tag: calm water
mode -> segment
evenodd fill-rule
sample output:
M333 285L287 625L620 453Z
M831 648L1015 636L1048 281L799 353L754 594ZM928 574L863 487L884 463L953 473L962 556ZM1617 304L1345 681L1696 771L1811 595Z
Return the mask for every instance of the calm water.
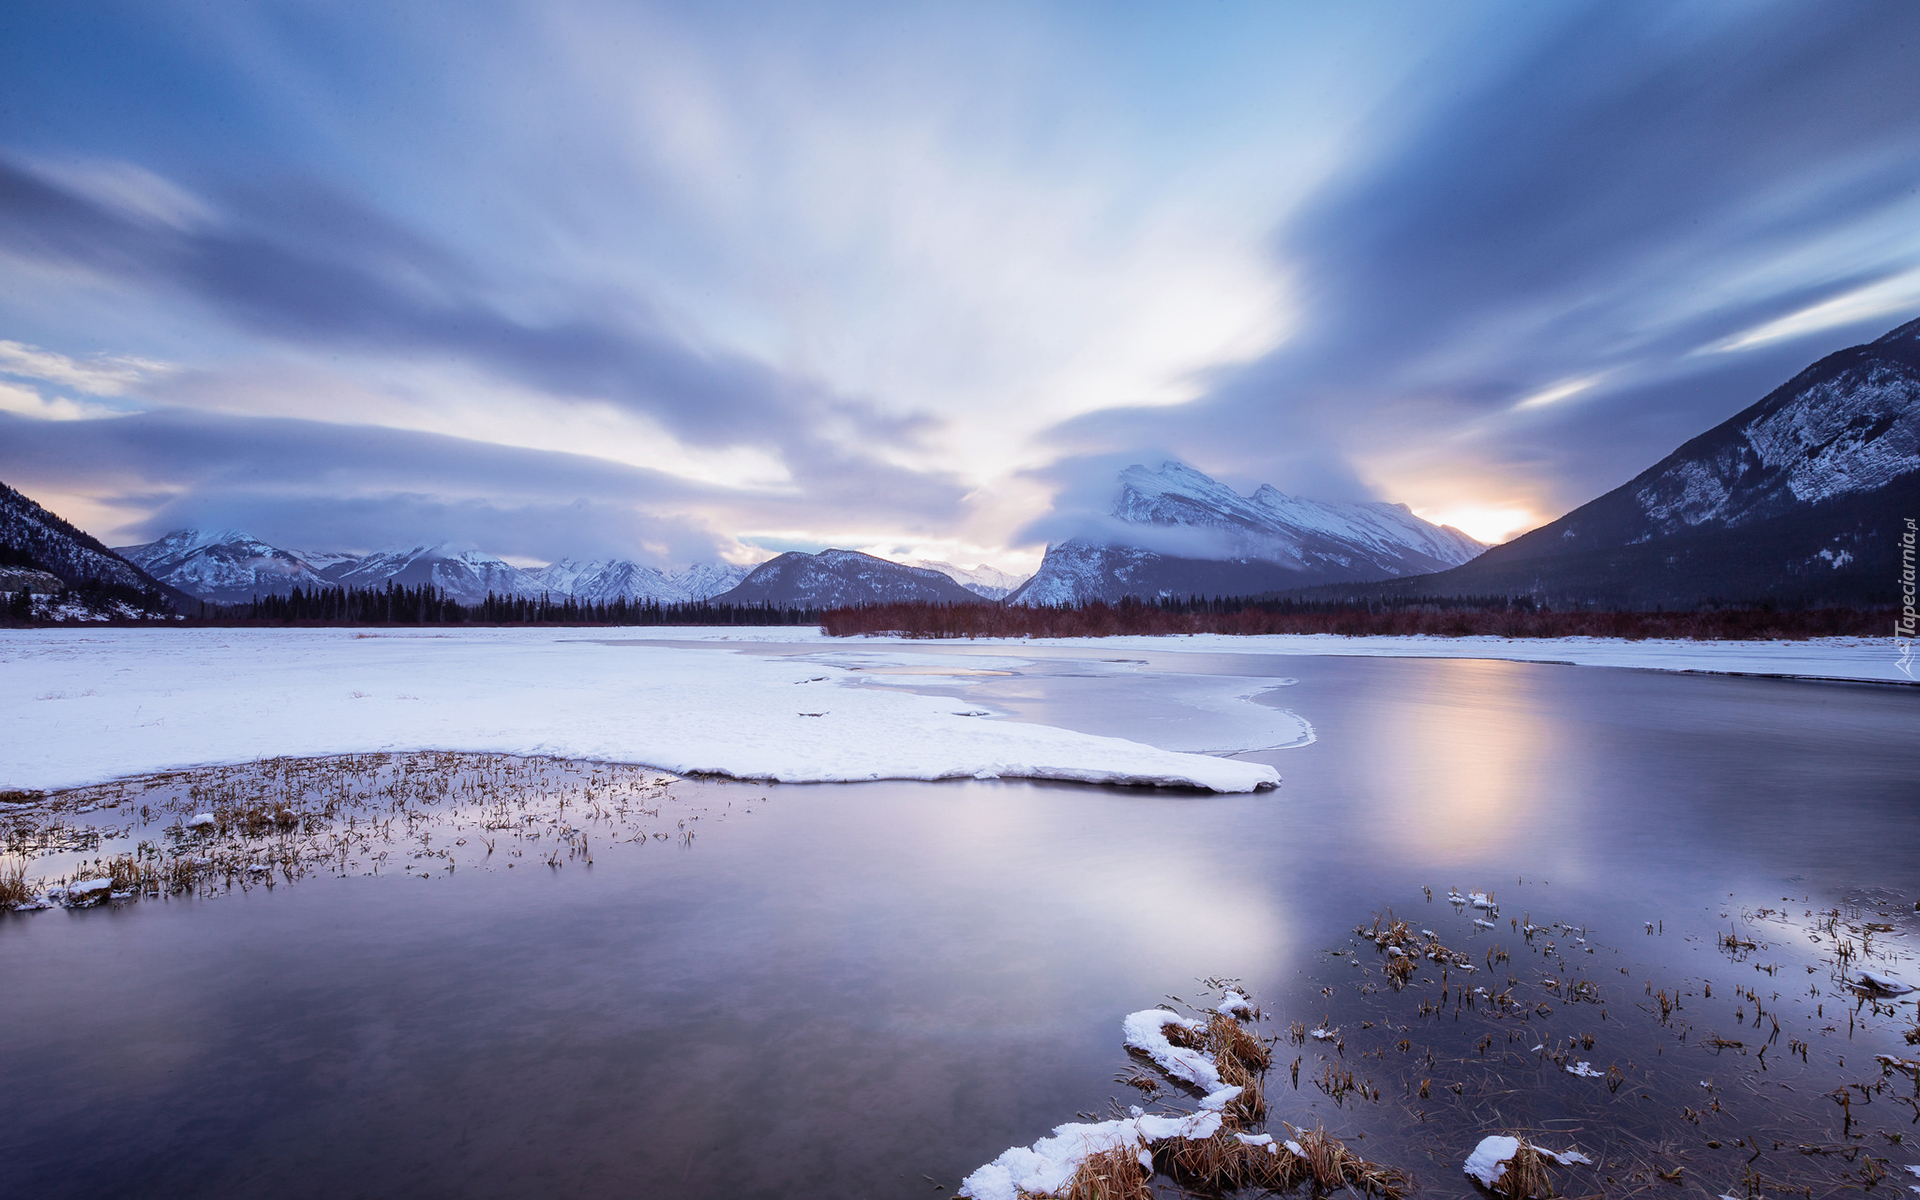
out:
M1311 722L1312 744L1251 754L1286 776L1278 792L1230 798L1037 784L689 785L754 806L692 843L602 848L592 868L318 880L226 898L0 918L1 1193L38 1196L934 1196L1001 1151L1120 1096L1119 1018L1217 974L1243 978L1280 1022L1355 1017L1350 962L1325 954L1390 905L1456 943L1473 927L1421 888L1494 888L1503 914L1582 924L1638 992L1641 980L1753 982L1709 945L1728 913L1788 898L1809 909L1873 887L1890 910L1912 910L1920 879L1920 696L1902 689L1482 662L1145 655L1123 668L1094 653L1049 652L956 693L1021 718L1143 738L1197 673L1297 681L1260 697ZM1369 1115L1281 1083L1275 1116L1375 1135L1375 1148L1422 1153L1403 1106ZM1404 1160L1434 1194L1465 1191L1442 1166ZM1806 949L1775 954L1798 976Z

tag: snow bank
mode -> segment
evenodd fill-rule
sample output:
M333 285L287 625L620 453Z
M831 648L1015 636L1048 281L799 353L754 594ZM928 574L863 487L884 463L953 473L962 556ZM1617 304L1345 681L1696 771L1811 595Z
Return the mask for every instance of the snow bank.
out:
M1092 1123L1068 1123L1056 1127L1052 1137L1042 1139L1030 1147L1013 1147L966 1177L957 1194L977 1200L1021 1200L1022 1195L1043 1196L1056 1194L1067 1185L1082 1162L1093 1155L1119 1149L1133 1149L1145 1156L1151 1143L1171 1138L1205 1139L1218 1132L1223 1119L1218 1111L1205 1110L1184 1116L1142 1114L1123 1119ZM1142 1159L1144 1166L1151 1162L1150 1156Z
M450 629L364 632L347 629L38 629L0 633L0 788L55 789L132 774L268 757L418 750L501 752L636 763L672 771L784 782L844 782L883 779L1031 778L1247 792L1278 784L1274 768L1034 724L980 719L952 698L839 684L859 676L836 666L786 657L735 653L729 646L685 646L584 636L577 630ZM745 640L812 641L777 630Z

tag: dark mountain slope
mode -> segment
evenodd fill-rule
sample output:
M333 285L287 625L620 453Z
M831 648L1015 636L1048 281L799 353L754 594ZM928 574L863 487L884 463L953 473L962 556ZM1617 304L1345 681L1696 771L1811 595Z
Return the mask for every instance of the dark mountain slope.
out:
M814 555L791 551L760 565L735 587L713 599L718 604L764 604L784 608L831 608L870 603L926 602L956 604L980 604L983 598L938 571L907 566L853 551L829 549Z
M1545 602L1644 607L1712 603L1879 604L1892 602L1898 571L1898 541L1904 518L1920 516L1920 321L1913 321L1870 343L1824 357L1746 410L1690 441L1629 482L1562 517L1452 570L1375 585L1302 589L1302 597L1526 595Z
M12 488L0 482L0 566L42 570L59 578L70 587L95 598L121 601L152 612L178 608L191 612L195 604L192 597L166 586L95 539Z

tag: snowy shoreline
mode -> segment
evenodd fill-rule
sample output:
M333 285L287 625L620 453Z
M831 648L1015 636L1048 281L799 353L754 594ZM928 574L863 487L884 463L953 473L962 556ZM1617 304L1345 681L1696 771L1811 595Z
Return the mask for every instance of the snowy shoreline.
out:
M1098 638L1018 638L922 639L877 635L831 638L812 628L781 627L764 632L735 629L644 630L646 641L729 641L857 646L874 644L919 647L977 646L1001 648L1045 647L1186 653L1298 656L1476 659L1544 665L1598 667L1801 680L1912 685L1918 682L1897 669L1899 653L1892 637L1834 637L1797 640L1709 641L1687 639L1529 638L1406 636L1349 636L1330 634L1117 636Z

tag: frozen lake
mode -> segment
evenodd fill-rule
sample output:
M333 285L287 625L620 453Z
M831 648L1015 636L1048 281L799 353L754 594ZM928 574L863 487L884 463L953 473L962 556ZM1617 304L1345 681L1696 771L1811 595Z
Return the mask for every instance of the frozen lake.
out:
M1920 886L1920 698L1907 688L1495 662L923 645L862 660L863 646L798 644L748 651L870 675L852 686L939 697L1014 719L1277 768L1279 789L1232 795L1017 780L791 785L689 780L693 800L731 813L692 841L601 846L591 867L317 879L222 897L0 916L0 1085L13 1100L0 1139L6 1191L38 1196L935 1196L1008 1147L1120 1097L1119 1018L1217 974L1241 978L1278 1022L1333 1020L1355 1030L1348 1061L1359 1070L1362 968L1329 953L1389 906L1456 942L1483 934L1441 899L1449 888L1493 890L1508 917L1577 925L1604 955L1623 1013L1649 989L1726 979L1706 1015L1760 975L1712 945L1743 911L1878 904L1890 914L1883 940L1903 952ZM1390 1094L1371 1110L1270 1082L1276 1118L1370 1137L1364 1149L1413 1170L1424 1193L1465 1194L1458 1130L1585 1113L1559 1095L1450 1110L1446 1145L1422 1142L1385 1061L1369 1069ZM1818 947L1782 935L1768 1008L1816 1004ZM1863 1019L1851 1041L1845 1024L1793 1070L1902 1045L1892 1024ZM1581 1016L1601 1037L1596 1062L1652 1054L1650 1038ZM1711 1193L1733 1190L1745 1153L1689 1168ZM1920 1114L1882 1104L1889 1129Z

